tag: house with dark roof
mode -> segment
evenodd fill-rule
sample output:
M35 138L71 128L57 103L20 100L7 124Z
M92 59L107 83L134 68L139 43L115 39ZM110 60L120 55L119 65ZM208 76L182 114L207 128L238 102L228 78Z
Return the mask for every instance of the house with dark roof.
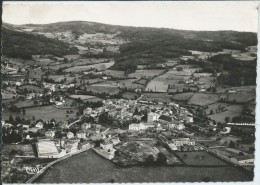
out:
M158 119L158 123L159 122L163 124L167 124L172 122L173 118L169 116L165 115L161 115Z

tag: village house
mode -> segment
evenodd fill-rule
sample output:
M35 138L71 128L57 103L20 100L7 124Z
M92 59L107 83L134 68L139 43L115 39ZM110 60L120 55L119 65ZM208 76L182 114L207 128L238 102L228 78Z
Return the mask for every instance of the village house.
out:
M78 147L79 141L77 140L70 140L68 141L67 142L65 148L67 153L74 153L78 151Z
M38 122L35 126L36 128L43 129L44 125L42 122Z
M76 133L77 138L82 139L80 138L85 139L86 139L86 133L83 131L81 130Z
M135 123L129 125L129 130L133 131L137 131L144 130L146 129L145 125L143 123L137 124L133 124Z
M149 124L153 124L154 121L158 121L158 120L160 116L159 114L153 112L149 112L151 113L148 113L147 117L147 121Z
M194 139L186 138L175 138L177 139L172 139L173 144L178 147L178 146L189 145L195 145L195 140Z
M74 138L74 134L72 132L68 132L67 135L68 140L69 139Z
M45 136L50 138L54 138L55 136L55 132L51 130L50 130L46 132L45 131Z
M80 143L79 144L79 148L82 149L88 149L94 147L94 143L89 140L86 140Z
M120 143L121 142L118 137L115 137L110 140L114 146L115 145L116 145Z
M100 148L102 148L104 150L108 151L112 151L113 149L113 143L109 141L105 141L101 143L100 144Z
M89 116L90 116L93 110L91 110L93 109L89 107L85 109L84 108L83 114Z
M172 122L173 120L173 118L169 116L163 115L162 115L158 118L158 122L160 122L162 124L168 125L167 124Z

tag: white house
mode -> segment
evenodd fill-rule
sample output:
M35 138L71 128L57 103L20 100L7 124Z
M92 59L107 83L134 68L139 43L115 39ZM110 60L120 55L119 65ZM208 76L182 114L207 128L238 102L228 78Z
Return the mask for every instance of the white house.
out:
M46 132L45 131L45 136L52 138L56 137L55 136L55 132L51 130Z
M82 139L80 138L85 139L86 139L86 133L82 131L79 131L76 133L77 137L77 138Z
M69 139L74 138L74 134L72 132L68 132L67 135L68 140Z
M178 138L176 139L172 139L173 144L176 146L191 145L195 145L195 140L194 139L186 138Z
M148 112L147 121L150 125L151 124L155 121L158 121L158 118L161 116L159 114L152 112L150 112L149 114Z
M175 129L180 130L186 129L185 128L185 127L183 123L179 123L175 124Z
M108 141L106 141L102 143L101 142L100 146L103 150L110 151L114 150L113 149L113 143Z
M136 131L145 130L146 128L146 126L142 123L138 124L130 124L129 126L129 130Z
M38 122L35 126L36 128L43 129L43 125L44 126L42 122Z

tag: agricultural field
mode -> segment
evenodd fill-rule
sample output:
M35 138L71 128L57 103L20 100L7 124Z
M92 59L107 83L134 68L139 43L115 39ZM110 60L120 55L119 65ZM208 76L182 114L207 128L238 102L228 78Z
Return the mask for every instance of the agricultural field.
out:
M187 101L196 93L190 92L186 92L188 93L182 93L173 95L172 98L173 100L178 101Z
M213 150L217 152L215 153L218 153L227 157L231 158L237 156L238 156L241 151L239 150L237 150L232 148L224 147L226 148L222 147L224 148L217 148ZM244 153L245 156L247 153Z
M93 68L99 70L97 71L102 71L112 66L113 64L114 66L114 62L113 61L111 62L104 63L92 64L94 65L79 66L71 67L64 70L66 72L81 72L88 71Z
M108 80L110 81L105 81L98 83L96 83L90 86L95 86L110 87L118 87L118 82L116 81Z
M144 89L144 86L140 84L134 83L136 80L137 79L128 79L124 80L120 80L118 81L119 83L120 88L134 89L138 88L139 89Z
M161 69L155 70L157 69L153 69L149 70L136 70L134 73L128 74L128 77L135 78L139 78L137 79L144 77L148 78L152 78L152 77L160 75L164 70L159 70Z
M35 63L35 65L42 66L47 66L54 62L55 62L55 61L51 59L46 57L47 58L38 58L34 59Z
M68 114L65 112L70 109L59 109L51 105L48 106L42 106L30 108L26 108L25 111L26 112L25 115L17 113L7 111L3 111L3 118L4 120L9 119L9 116L12 115L13 117L18 116L21 118L29 119L31 120L34 115L35 119L35 120L40 119L47 121L53 118L54 119L57 121L65 121L70 119L71 118L75 118L76 116L76 112L79 110L75 108L71 108L70 110L74 111L73 112L72 114Z
M194 94L188 102L188 104L203 106L211 104L218 102L219 98L219 95L218 94L202 93L197 93L195 94Z
M1 92L2 98L3 100L7 100L14 99L12 98L17 96L18 95L11 93L9 93Z
M44 72L40 69L36 69L32 70L29 70L29 78L32 79L36 79L40 80L42 75L44 75Z
M241 92L231 93L229 95L227 101L230 102L234 102L243 103L247 102L256 97L256 92L254 91L239 91Z
M217 102L216 103L208 105L206 109L205 108L205 113L207 114L211 114L213 111L213 115L214 114L224 111L222 110L226 110L228 106L229 106L231 105L227 103Z
M232 57L233 57L238 60L246 61L250 61L249 62L256 59L256 57L254 56L250 56L252 55L248 52L243 53L233 54L232 53Z
M86 90L89 91L90 91L97 94L107 93L111 95L114 95L119 93L120 91L121 90L117 87L105 86L96 86L90 85L92 86L87 86Z
M16 106L18 107L16 108L22 108L27 107L34 106L34 102L31 100L23 100L25 101L20 101L14 104Z
M181 158L184 162L185 164L190 165L194 165L198 166L202 165L213 166L228 166L229 164L222 160L205 151L197 151L193 152L176 152L176 153L180 159Z
M171 102L171 99L172 95L168 95L167 93L143 93L144 96L141 99L141 100L146 101L160 102L164 102L169 103Z
M162 79L156 78L152 80L147 84L145 91L146 89L146 91L159 92L167 92L168 88L168 86L167 82L166 82Z
M69 61L72 60L76 60L80 58L82 56L78 55L64 55L63 57L69 60Z
M80 98L78 99L85 100L95 98L95 96L85 95L70 95L70 97L75 99Z
M93 79L83 79L84 83L89 85L98 83L105 82L105 80L97 78ZM78 79L77 81L79 81Z
M243 105L231 105L224 108L227 110L219 113L216 113L212 115L208 115L208 117L217 122L223 123L227 122L225 120L226 117L229 117L230 120L228 121L232 121L232 118L241 116L243 109Z
M20 85L19 90L23 90L26 89L30 92L44 93L43 92L43 88L37 87L39 86L31 85L22 85L24 86L21 86Z
M139 96L139 94L131 92L126 92L122 95L123 97L124 98L132 100L137 99Z
M111 76L115 78L126 78L125 73L124 71L114 70L113 70L108 69L104 71L104 75L105 74L109 76Z
M218 167L203 167L205 168L197 167L186 167L182 166L168 167L163 166L153 167L147 167L139 166L128 168L120 168L111 162L98 155L94 151L90 150L77 155L70 158L60 162L56 164L51 168L46 171L40 178L36 180L36 183L54 183L58 182L63 183L75 183L79 182L94 183L110 182L111 179L117 183L136 182L136 183L145 182L202 182L204 177L208 177L210 181L214 182L219 181L225 182L226 181L252 181L252 177L237 168L232 166ZM62 170L63 176L59 175ZM83 163L82 161L87 161Z
M96 103L97 102L102 102L104 99L98 97L94 97L94 98L84 100L85 103L90 102Z

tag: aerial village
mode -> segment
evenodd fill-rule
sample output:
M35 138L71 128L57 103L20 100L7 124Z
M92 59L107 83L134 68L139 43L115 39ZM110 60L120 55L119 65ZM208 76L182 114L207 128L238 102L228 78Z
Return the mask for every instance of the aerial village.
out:
M51 54L32 55L32 59L25 59L3 56L1 64L2 78L2 138L4 145L2 152L2 178L6 182L25 182L43 169L49 164L91 149L98 155L121 167L140 165L154 166L158 165L177 166L217 166L233 165L250 172L254 169L255 113L255 84L250 84L245 78L236 78L237 85L226 85L225 75L229 74L228 67L221 65L215 71L214 57L223 56L231 56L241 62L248 63L256 59L256 46L247 47L245 51L224 49L219 52L190 51L189 55L165 58L166 62L159 62L155 64L138 64L135 71L125 71L113 68L115 62L113 57L119 53L120 46L130 41L120 38L113 34L98 33L94 34L83 34L77 39L70 33L53 33L43 32L44 37L59 39L72 45L76 53L57 57ZM23 29L26 33L31 31Z

